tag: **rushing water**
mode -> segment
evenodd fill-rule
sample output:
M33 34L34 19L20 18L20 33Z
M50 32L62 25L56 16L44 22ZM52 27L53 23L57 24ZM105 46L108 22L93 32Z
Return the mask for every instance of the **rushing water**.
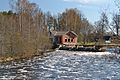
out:
M15 62L12 62L4 64L0 64L0 80L120 80L120 62L119 57L116 57L116 54L108 52L81 52L63 51L59 51L58 49L58 51L47 53L48 55L44 57L36 57L31 60ZM117 56L119 56L118 54Z

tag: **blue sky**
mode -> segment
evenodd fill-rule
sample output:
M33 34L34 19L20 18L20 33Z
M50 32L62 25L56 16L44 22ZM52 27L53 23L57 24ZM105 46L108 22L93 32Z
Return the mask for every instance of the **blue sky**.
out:
M42 11L46 12L49 11L53 13L51 14L54 14L55 16L55 14L63 12L66 8L75 8L79 9L90 22L94 23L94 21L97 21L99 19L101 11L106 11L107 15L110 17L111 17L110 15L114 14L112 13L118 11L117 7L115 5L114 0L30 0L30 2L32 2L37 3L42 10ZM0 11L10 10L9 1L11 0L0 0Z

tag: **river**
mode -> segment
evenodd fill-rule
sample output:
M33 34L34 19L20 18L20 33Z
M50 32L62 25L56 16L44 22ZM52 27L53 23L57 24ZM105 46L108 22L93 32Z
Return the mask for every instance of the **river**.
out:
M57 51L46 53L47 55L43 57L34 57L34 58L30 60L16 61L17 62L1 63L0 66L0 80L120 80L120 62L119 55L116 56L116 54L111 52L77 52L57 50Z

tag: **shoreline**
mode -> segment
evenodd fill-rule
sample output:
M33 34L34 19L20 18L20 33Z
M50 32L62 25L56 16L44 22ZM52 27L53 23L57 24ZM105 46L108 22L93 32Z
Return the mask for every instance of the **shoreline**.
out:
M40 51L39 53L31 54L22 54L16 55L18 54L10 56L9 57L9 53L8 55L0 56L0 63L5 63L9 62L16 61L28 60L38 56L42 57L47 55L44 55L49 52L51 52L56 51L54 49L50 49L45 51Z

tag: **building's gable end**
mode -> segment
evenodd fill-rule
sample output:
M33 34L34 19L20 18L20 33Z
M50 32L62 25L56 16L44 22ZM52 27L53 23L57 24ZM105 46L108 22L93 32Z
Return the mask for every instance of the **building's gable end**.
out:
M65 33L67 35L71 37L77 37L77 34L76 33L72 31L69 31Z

